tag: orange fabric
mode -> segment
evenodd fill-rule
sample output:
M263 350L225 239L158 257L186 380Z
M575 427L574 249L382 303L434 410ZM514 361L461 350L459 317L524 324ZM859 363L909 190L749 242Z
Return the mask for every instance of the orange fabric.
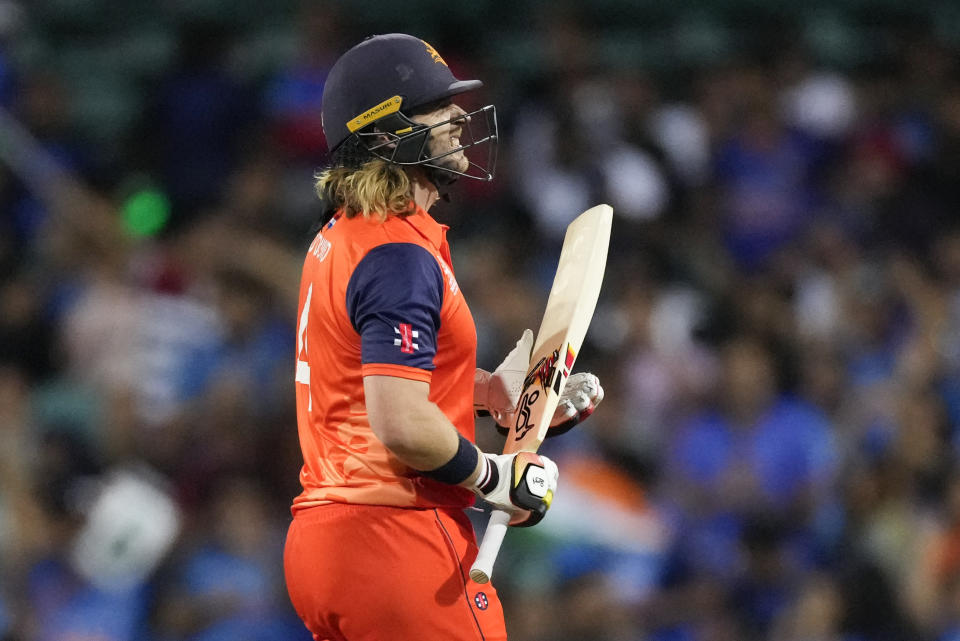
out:
M393 215L383 222L360 217L338 218L319 233L306 254L301 284L298 323L296 396L298 429L304 461L300 476L303 492L293 501L292 512L331 502L426 507L466 507L475 501L471 491L429 480L404 465L386 449L371 430L364 405L363 374L384 374L430 382L430 398L465 437L474 441L473 382L476 360L476 331L473 319L453 274L445 228L420 208L416 214L401 218ZM352 272L370 250L387 243L413 243L426 249L437 261L443 275L443 298L432 371L393 364L361 363L361 340L347 312L346 293Z
M420 381L430 383L432 379L431 371L393 364L381 364L367 364L361 366L361 372L363 376L374 375L384 375Z
M350 505L329 505L298 511L289 529L285 549L285 576L292 604L317 640L338 641L503 641L507 638L501 605L492 584L478 585L469 579L469 568L478 552L471 524L461 510L411 509L380 506Z

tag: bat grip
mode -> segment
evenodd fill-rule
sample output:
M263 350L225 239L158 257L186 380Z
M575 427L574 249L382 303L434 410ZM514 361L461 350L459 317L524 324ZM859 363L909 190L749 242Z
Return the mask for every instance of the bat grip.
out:
M493 567L505 535L511 517L508 512L500 510L494 510L491 514L486 530L482 539L476 559L470 570L470 578L475 582L481 584L488 583L492 575Z

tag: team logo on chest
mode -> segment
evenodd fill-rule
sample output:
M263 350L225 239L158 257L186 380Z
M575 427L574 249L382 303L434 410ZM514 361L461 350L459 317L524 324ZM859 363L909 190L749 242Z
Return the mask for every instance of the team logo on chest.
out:
M413 330L411 324L407 323L400 323L398 327L394 327L394 333L398 335L394 340L394 346L400 347L401 352L410 354L419 349L419 344L413 341L419 338L419 331Z

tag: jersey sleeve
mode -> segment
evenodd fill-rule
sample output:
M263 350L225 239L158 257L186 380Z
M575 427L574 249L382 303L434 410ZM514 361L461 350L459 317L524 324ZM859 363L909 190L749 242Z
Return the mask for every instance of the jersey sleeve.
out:
M358 263L351 276L346 293L346 306L351 322L361 339L361 358L363 375L384 374L429 382L433 368L443 295L443 276L436 260L424 247L410 243L391 243L374 248Z

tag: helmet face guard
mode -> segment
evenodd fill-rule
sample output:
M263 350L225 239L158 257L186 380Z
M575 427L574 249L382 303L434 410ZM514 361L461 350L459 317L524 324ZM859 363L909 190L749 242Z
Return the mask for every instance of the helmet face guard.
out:
M474 111L428 126L415 122L398 110L375 120L375 128L369 131L354 131L353 134L370 153L387 162L404 166L421 166L455 176L490 182L494 178L497 155L498 132L495 106L488 105ZM447 125L457 125L461 127L461 146L432 156L429 145L433 130ZM486 145L486 162L481 165L467 157L468 167L464 172L443 165L442 159L462 151L466 157L466 150Z

